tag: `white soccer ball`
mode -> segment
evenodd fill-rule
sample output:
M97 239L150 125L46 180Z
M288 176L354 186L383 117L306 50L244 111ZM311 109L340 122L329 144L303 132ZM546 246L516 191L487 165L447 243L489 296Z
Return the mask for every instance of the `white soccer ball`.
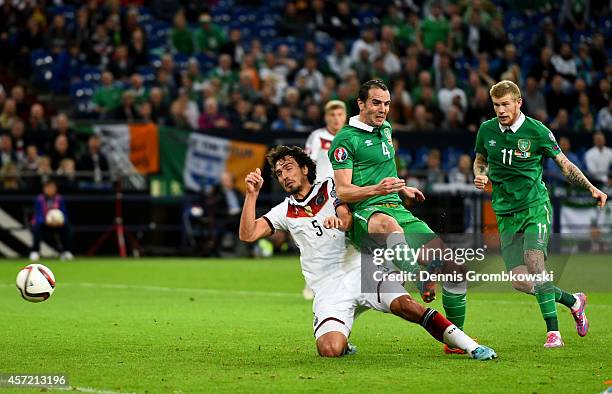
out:
M65 218L61 210L57 209L50 209L47 213L46 218L45 216L45 221L48 226L57 227L62 226L64 223Z
M26 300L32 302L41 302L46 300L53 294L55 287L55 277L51 270L47 267L41 264L30 264L21 270L18 274L16 280L17 287L22 297Z

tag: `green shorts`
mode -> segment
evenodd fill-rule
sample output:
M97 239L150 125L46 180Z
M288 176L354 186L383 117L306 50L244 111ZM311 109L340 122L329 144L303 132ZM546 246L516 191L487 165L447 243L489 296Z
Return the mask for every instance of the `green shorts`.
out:
M349 238L353 244L359 248L364 245L364 240L373 241L372 237L368 237L368 222L371 216L376 213L382 213L392 217L397 221L404 231L406 240L408 244L411 248L419 248L429 241L438 237L436 235L426 223L412 215L412 213L401 205L397 204L386 204L384 205L373 205L353 212L353 225L351 229L348 233ZM368 246L372 246L370 242L367 242Z
M524 251L529 250L541 250L547 257L547 248L550 237L552 212L551 201L546 201L534 207L510 214L504 215L496 215L500 235L502 255L507 271L524 264Z

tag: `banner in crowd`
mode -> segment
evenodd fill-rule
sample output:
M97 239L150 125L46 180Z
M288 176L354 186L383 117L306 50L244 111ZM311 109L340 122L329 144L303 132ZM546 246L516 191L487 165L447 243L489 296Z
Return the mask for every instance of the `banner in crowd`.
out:
M612 228L612 208L609 204L603 209L593 206L578 206L575 204L561 204L560 214L561 234L585 234L585 236L593 235L593 231L604 233L609 233Z
M137 172L143 175L157 173L160 169L159 144L158 126L152 123L147 124L130 124L94 125L93 129L95 133L101 136L103 152L107 155L111 163L122 168L127 159Z
M267 151L267 146L263 144L237 141L195 133L191 133L188 140L188 150L186 155L183 178L185 188L196 191L205 189L218 183L222 173L226 171L232 173L237 181L235 186L241 191L245 192L245 185L241 180L251 171L257 167L261 168L264 163L264 157Z

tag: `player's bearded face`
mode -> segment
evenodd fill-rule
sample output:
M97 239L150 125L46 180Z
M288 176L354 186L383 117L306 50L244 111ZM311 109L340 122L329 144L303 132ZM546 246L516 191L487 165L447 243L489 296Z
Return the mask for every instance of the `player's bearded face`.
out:
M511 126L516 120L520 113L520 109L522 102L521 98L516 99L511 95L509 94L499 98L492 97L493 104L499 123L503 126Z
M293 157L288 156L279 160L278 160L275 166L275 174L283 189L290 194L297 194L307 183L307 175L308 169L305 167L301 168Z
M373 88L369 90L369 94L365 103L362 101L358 101L360 112L360 116L365 123L374 127L378 127L382 125L385 120L390 108L390 92L377 88Z

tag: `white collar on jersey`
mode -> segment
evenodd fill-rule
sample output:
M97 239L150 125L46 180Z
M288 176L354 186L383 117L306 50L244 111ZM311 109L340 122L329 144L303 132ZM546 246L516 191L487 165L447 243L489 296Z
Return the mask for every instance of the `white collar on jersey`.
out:
M349 119L349 125L356 128L371 132L374 130L374 127L368 125L362 122L358 119L360 115L355 115Z
M508 126L502 126L499 122L498 125L499 127L502 132L502 133L508 130L509 128L514 134L521 127L525 120L525 115L521 112L520 116L518 118L511 126L507 127Z

